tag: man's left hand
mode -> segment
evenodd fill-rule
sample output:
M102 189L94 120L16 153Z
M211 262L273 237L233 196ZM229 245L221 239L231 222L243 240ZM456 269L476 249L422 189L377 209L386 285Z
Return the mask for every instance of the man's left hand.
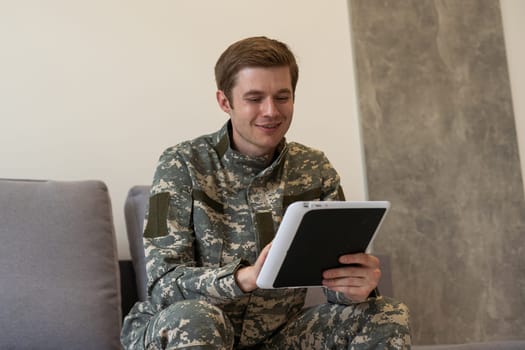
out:
M380 263L378 257L363 253L353 254L344 255L339 258L339 262L345 266L327 270L323 272L323 285L328 288L334 291L342 292L346 297L354 302L361 302L366 300L370 294L377 286L381 276Z

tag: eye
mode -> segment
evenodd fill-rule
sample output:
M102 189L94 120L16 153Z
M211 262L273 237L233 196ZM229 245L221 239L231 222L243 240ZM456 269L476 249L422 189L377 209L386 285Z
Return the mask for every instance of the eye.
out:
M260 96L254 95L250 95L252 96L247 96L243 99L246 101L250 103L260 103L262 101L262 97Z
M281 96L276 96L275 99L277 102L284 103L289 101L290 97L289 95L279 95Z

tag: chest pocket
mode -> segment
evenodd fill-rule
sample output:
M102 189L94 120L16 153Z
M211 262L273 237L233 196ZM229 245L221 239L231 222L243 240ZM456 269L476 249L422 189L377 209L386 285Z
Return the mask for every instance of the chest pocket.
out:
M223 250L223 239L222 234L224 222L224 205L213 199L202 190L198 189L193 189L192 193L193 205L193 222L195 237L196 238L194 246L195 250L195 259L198 266L211 267L217 267L221 266L221 258Z
M192 195L193 201L199 201L205 204L216 212L220 214L224 214L224 208L222 204L209 197L205 192L199 189L193 189L192 191Z

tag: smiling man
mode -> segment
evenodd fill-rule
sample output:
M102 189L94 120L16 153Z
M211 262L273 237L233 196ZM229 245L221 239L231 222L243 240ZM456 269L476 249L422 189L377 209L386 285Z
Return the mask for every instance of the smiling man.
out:
M234 43L219 57L215 69L218 90L215 96L219 106L230 118L219 131L169 148L162 154L154 176L144 237L147 266L149 299L136 304L125 319L122 334L122 343L128 349L395 349L409 348L408 310L405 305L378 295L376 288L381 275L378 258L367 254L348 254L339 258L344 267L324 271L322 275L328 302L308 309L303 309L306 289L259 290L255 282L266 257L270 243L288 205L297 200L344 200L338 174L322 152L284 139L292 121L298 69L294 56L284 43L264 37L253 37Z

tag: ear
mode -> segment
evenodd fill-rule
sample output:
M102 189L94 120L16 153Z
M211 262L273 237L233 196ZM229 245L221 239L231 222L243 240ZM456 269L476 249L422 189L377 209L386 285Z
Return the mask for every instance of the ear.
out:
M216 95L217 102L219 106L224 112L229 114L230 113L232 108L231 107L228 99L224 92L221 90L217 90Z

